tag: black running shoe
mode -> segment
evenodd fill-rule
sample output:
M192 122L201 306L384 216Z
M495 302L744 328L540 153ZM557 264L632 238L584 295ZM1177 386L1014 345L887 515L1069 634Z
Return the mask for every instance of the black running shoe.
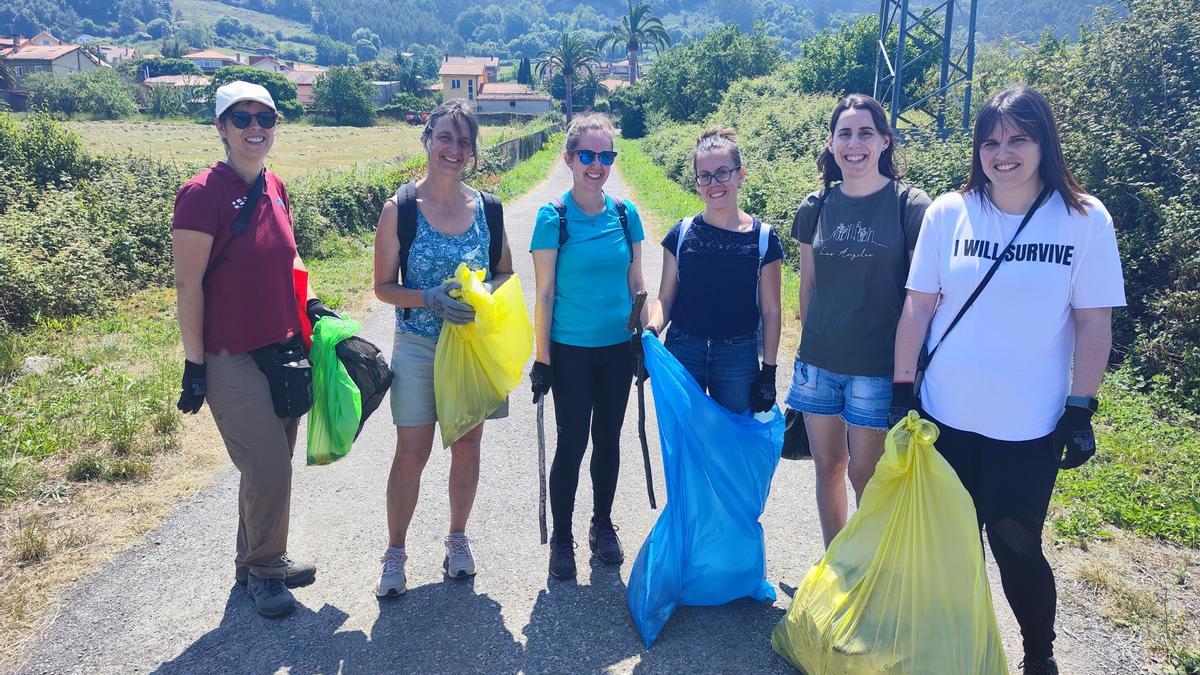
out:
M1026 659L1019 665L1023 670L1023 675L1059 675L1059 671L1055 659L1051 658L1033 659Z
M561 535L555 533L550 540L549 574L557 579L572 579L576 577L576 565L574 553L575 543L571 534Z
M620 541L616 533L617 527L613 525L610 519L605 518L601 519L594 518L589 533L589 545L591 549L599 557L602 562L609 564L619 564L623 562L624 556Z

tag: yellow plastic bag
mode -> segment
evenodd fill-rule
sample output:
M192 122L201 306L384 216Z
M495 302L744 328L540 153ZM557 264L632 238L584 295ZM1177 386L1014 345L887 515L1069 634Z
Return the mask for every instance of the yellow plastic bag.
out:
M798 587L789 610L773 631L771 642L773 649L807 675L846 674L1004 674L1008 671L991 601L973 503L952 468L936 451L937 427L912 412L886 436L885 452L863 494L860 507Z
M532 351L532 326L528 316L519 277L515 274L491 294L483 284L484 270L472 271L461 262L453 278L462 285L461 300L475 309L475 321L461 326L444 321L435 353L434 368L435 403L444 447L448 446L472 429L503 404L510 392L520 383L524 366Z

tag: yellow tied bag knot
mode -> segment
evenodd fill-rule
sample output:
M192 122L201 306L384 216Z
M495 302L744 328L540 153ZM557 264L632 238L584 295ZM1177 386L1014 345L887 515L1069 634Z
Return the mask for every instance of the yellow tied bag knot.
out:
M533 336L519 277L515 274L492 293L484 284L485 271L473 271L461 262L452 278L461 284L460 300L475 309L475 320L463 326L444 321L434 357L434 387L436 411L444 447L451 445L502 405L511 391L520 383L524 366L532 352Z
M860 507L798 587L789 610L772 633L771 648L808 675L885 673L904 675L964 673L1001 675L1008 672L990 595L973 502L954 471L935 449L938 427L912 412L886 436L884 453L863 495Z

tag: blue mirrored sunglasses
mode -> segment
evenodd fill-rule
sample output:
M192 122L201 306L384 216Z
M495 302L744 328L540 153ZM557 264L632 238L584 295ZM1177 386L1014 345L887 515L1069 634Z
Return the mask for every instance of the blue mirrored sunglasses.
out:
M598 152L587 150L578 150L574 152L583 165L590 165L598 157L602 165L606 166L610 166L614 163L618 153L614 151L608 151Z

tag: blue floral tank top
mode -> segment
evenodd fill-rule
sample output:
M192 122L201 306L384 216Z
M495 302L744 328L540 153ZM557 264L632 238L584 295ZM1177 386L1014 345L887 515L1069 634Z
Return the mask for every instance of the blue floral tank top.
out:
M453 275L459 263L464 261L471 269L485 269L487 280L491 279L489 253L490 235L485 216L482 195L475 191L475 217L470 227L463 233L456 235L446 235L436 231L418 208L415 238L410 249L408 263L408 272L403 280L403 287L421 290L437 286ZM396 308L396 331L438 340L442 325L442 318L435 313L423 308L411 308L406 319L402 308Z

